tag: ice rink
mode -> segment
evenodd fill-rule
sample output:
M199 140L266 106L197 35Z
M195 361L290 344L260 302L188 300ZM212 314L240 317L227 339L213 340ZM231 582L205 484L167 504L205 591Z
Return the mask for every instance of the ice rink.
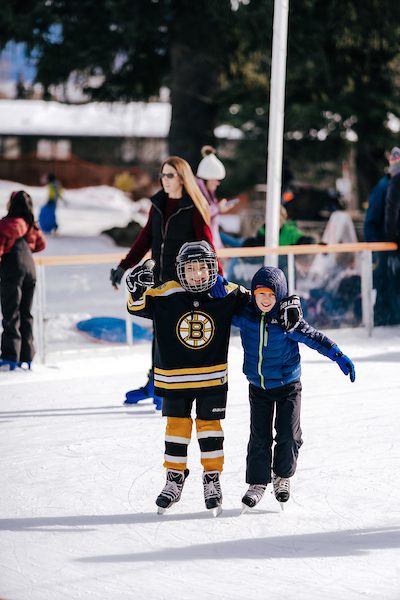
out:
M303 346L303 393L302 426L304 440L297 471L292 481L292 497L283 513L269 489L255 513L240 515L241 497L246 488L244 474L249 422L246 380L241 372L242 353L239 338L232 338L229 359L230 392L225 431L225 468L222 478L224 498L222 515L214 519L204 508L198 447L195 437L189 447L190 474L180 503L163 516L157 515L154 501L164 484L163 453L164 420L148 401L132 408L121 405L126 390L144 383L151 349L147 342L128 348L100 349L89 355L74 354L27 372L0 373L1 418L1 517L0 598L7 600L120 600L130 598L152 600L257 599L290 600L396 600L400 599L400 487L397 481L400 461L399 429L400 415L400 328L381 328L369 339L363 330L327 332L356 363L357 380L353 385L330 360Z

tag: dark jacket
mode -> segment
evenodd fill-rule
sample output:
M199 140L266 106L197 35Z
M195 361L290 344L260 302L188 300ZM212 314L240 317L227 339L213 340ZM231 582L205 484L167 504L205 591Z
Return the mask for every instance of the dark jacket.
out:
M400 244L400 173L396 174L397 175L392 176L389 184L386 198L385 215L385 224L386 240Z
M324 355L329 357L330 351L335 344L323 334L312 327L302 319L293 331L287 333L278 323L279 302L287 295L287 285L285 277L281 270L273 267L262 267L255 275L252 282L252 302L243 309L238 316L233 317L233 324L239 327L244 351L244 360L243 371L250 383L262 389L273 389L299 380L301 373L301 366L298 342L302 342ZM254 300L254 289L258 284L272 289L276 296L276 303L273 309L268 313L261 313Z
M390 181L390 177L386 174L374 187L371 192L368 201L368 208L365 216L364 227L364 238L366 242L377 242L386 241L385 224L385 206L386 196Z
M190 242L196 240L193 224L193 212L195 209L193 202L187 194L184 194L176 211L165 221L164 214L164 209L167 197L165 192L162 190L152 197L153 212L152 227L152 257L160 257L156 262L154 273L156 283L177 279L175 261L179 250L184 242Z

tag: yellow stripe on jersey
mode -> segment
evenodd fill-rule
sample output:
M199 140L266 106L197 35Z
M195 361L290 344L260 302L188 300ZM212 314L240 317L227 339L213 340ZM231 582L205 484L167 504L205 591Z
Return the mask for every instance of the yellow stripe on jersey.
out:
M141 296L139 300L133 301L130 293L129 296L127 306L128 312L137 311L139 311L143 309L146 305L146 295Z
M149 289L137 300L133 300L131 294L129 294L127 308L129 312L136 312L140 311L144 309L146 305L146 301L147 297L162 297L168 296L174 293L181 293L185 291L178 282L174 281L170 281L158 287Z
M219 378L214 380L204 381L195 381L191 382L189 381L181 383L169 383L158 381L155 377L155 384L157 388L169 390L189 389L194 389L210 387L220 386L226 383L226 378L223 379Z
M233 283L229 281L227 285L225 285L225 290L226 290L228 294L232 292L238 288L239 287L238 284Z
M227 363L222 364L214 365L206 367L190 368L174 369L167 370L155 367L154 371L156 375L157 374L166 376L185 375L190 375L212 373L227 369Z
M177 282L173 280L154 288L151 288L146 291L146 295L154 297L169 295L173 292L185 292L184 288Z

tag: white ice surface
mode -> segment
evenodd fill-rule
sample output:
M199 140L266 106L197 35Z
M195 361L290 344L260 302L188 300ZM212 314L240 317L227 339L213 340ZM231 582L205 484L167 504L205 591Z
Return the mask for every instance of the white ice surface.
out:
M224 512L215 520L204 510L198 449L195 437L189 447L190 474L180 503L163 517L156 514L154 501L164 483L163 454L164 421L148 401L133 408L121 405L126 390L144 382L151 347L147 343L130 349L98 352L92 359L73 358L25 372L0 373L1 418L1 521L0 596L8 600L120 599L181 600L227 599L322 600L398 600L400 596L400 495L398 481L400 451L398 441L400 370L400 330L395 328L376 330L371 340L361 331L334 331L336 341L356 361L357 379L353 385L332 362L303 346L303 398L302 421L304 442L292 486L292 497L283 513L268 490L257 512L240 516L240 498L246 488L244 474L249 415L246 382L241 372L242 354L238 338L232 339L229 357L230 387L225 433Z
M332 362L303 346L303 396L302 423L304 444L301 448L297 472L292 481L292 497L283 514L269 490L256 512L240 516L241 497L245 490L245 459L249 425L247 383L241 371L242 354L238 338L232 339L229 357L230 392L225 429L224 512L214 520L204 509L198 446L194 435L189 450L190 474L180 503L164 516L157 516L154 501L164 484L163 453L164 420L149 401L130 407L121 405L126 391L144 383L150 360L150 344L108 347L89 342L70 327L74 321L98 314L124 316L124 294L114 292L108 282L109 265L93 271L51 268L47 274L48 337L70 352L50 355L46 367L35 362L33 372L0 372L0 598L7 600L244 600L400 600L400 488L398 481L400 458L399 434L400 408L400 328L377 328L370 340L362 329L328 332L356 363L357 379L353 385ZM60 212L60 236L48 238L47 254L89 254L99 252L123 252L99 234L107 217L109 226L129 220L131 207L111 189L93 188L87 193L81 189ZM23 186L0 180L0 209L3 215L8 192ZM38 208L44 197L44 188L29 189Z

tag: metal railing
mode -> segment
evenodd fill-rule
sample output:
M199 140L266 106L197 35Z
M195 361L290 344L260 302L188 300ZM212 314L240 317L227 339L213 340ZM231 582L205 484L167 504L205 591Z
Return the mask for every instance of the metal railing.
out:
M295 264L294 260L296 255L311 255L335 253L355 253L361 256L361 287L362 323L370 336L372 332L374 323L373 311L374 305L374 298L372 274L372 252L384 252L397 250L397 243L375 242L373 243L357 243L322 245L317 244L303 245L280 246L276 248L256 247L222 248L217 253L220 258L245 258L264 257L270 255L280 255L287 256L288 266L288 286L290 295L295 289ZM37 288L35 296L35 326L39 360L43 363L46 361L46 337L45 332L46 310L46 269L63 265L82 265L117 264L125 256L121 252L111 254L80 255L70 256L38 256L34 258L37 270ZM126 310L125 320L127 345L131 345L133 342L131 317Z

